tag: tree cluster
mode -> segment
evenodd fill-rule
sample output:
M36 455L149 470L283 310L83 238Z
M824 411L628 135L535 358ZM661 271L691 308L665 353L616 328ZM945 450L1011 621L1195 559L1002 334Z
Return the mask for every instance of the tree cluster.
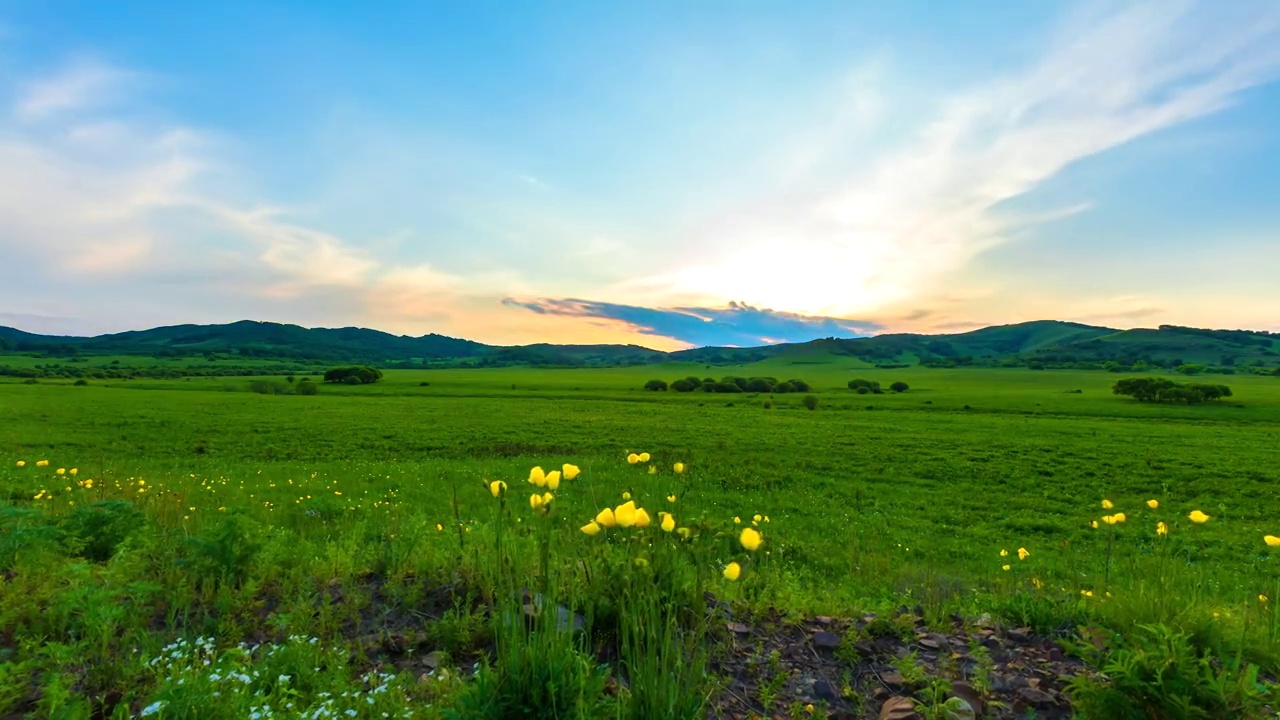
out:
M1113 394L1130 396L1141 402L1148 402L1184 404L1198 404L1233 396L1229 387L1223 385L1207 384L1179 383L1163 378L1128 378L1118 381L1113 387Z
M324 375L324 383L341 383L350 385L371 384L375 383L383 377L382 372L375 368L366 366L337 367L326 371Z
M721 393L776 393L780 394L800 392L810 392L812 388L807 382L799 379L780 381L772 377L758 377L746 378L734 376L728 376L718 380L711 378L699 378L691 376L676 380L668 385L665 381L658 379L648 381L644 386L646 390L661 391L669 389L679 392L690 392L697 391Z

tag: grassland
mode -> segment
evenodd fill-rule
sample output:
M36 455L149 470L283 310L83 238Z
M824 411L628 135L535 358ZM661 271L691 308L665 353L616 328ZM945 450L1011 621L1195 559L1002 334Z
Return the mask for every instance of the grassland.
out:
M281 657L303 653L288 636L316 637L332 658L289 661L325 670L292 696L299 707L321 707L321 686L357 691L367 672L390 672L379 695L355 708L361 716L467 706L465 682L420 682L360 648L367 635L413 627L457 660L483 658L484 637L501 633L499 577L522 589L551 574L541 548L553 546L565 568L588 565L595 544L577 528L628 491L649 510L668 509L709 538L696 553L697 585L746 608L846 616L919 604L928 618L987 615L1049 633L1069 634L1093 622L1120 632L1153 622L1185 634L1192 647L1239 672L1249 661L1272 673L1280 656L1273 603L1280 573L1262 537L1280 533L1280 377L1224 377L1236 394L1229 403L1193 407L1144 405L1110 394L1116 374L1083 371L873 369L854 359L818 354L732 369L676 364L636 368L389 371L377 385L326 387L315 397L246 393L247 379L207 378L0 385L0 594L0 708L45 717L137 712L162 698L169 717L199 717L198 702L183 706L173 678L204 677L188 666L158 675L146 663L172 641L212 635L219 645L278 643ZM813 385L818 407L805 410L801 396L643 392L644 380L728 374L801 378ZM575 463L583 475L559 488L552 516L532 515L525 503L529 467ZM119 538L105 558L84 552L86 506L116 500L128 503ZM758 513L768 544L753 556L727 539ZM911 385L903 394L855 395L844 386L853 377ZM701 572L734 559L747 565L744 582L706 581ZM509 483L511 515L495 516L490 479ZM641 692L633 677L631 700L587 716L634 714ZM1094 529L1090 522L1120 510L1126 522ZM490 549L504 523L514 523L504 545ZM653 460L632 467L626 454L644 451ZM1025 561L1000 556L1021 546L1031 552ZM1200 526L1187 519L1198 508L1213 518ZM567 604L602 610L571 592ZM269 660L254 656L242 666L264 669ZM621 542L613 553L641 552Z

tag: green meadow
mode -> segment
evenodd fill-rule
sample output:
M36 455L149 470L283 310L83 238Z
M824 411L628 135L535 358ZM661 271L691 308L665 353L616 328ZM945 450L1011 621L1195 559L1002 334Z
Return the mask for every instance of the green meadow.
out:
M1123 684L1112 677L1080 691L1076 711L1087 717L1250 717L1262 712L1280 656L1273 597L1280 596L1280 570L1263 536L1280 534L1280 377L1223 376L1235 395L1219 403L1183 407L1141 403L1111 394L1117 373L1066 370L874 368L853 360L818 355L732 367L669 364L625 368L390 370L376 385L323 385L316 396L250 393L248 378L0 382L0 716L87 717L240 717L269 707L274 717L323 717L341 691L360 717L513 716L582 717L705 716L716 704L715 678L673 688L642 669L676 655L703 663L681 643L717 634L653 599L709 592L744 612L851 617L917 607L925 622L984 617L1065 640L1095 625L1116 634L1113 658L1140 651L1123 643L1141 625L1173 632L1195 668L1191 690L1142 681L1209 714L1161 714L1138 692L1118 694L1101 714L1097 701ZM589 629L612 628L621 660L605 658L552 626L516 636L502 610L514 596L536 592L585 615ZM643 391L646 380L728 375L804 379L813 392L776 394ZM612 527L593 537L579 529L625 493L653 517L643 542ZM462 671L424 674L400 655L368 650L368 638L411 631L422 654L436 650ZM232 671L294 678L207 700L215 685L198 663L213 654ZM557 488L549 510L530 508L530 468L582 470ZM845 386L854 378L909 384L907 392L858 395ZM645 628L675 628L626 642L627 613L648 613ZM530 668L562 667L556 697ZM753 522L766 541L750 552L736 538ZM619 666L627 668L628 692L602 691ZM670 512L686 534L661 530L658 512ZM760 716L782 716L786 704L760 703ZM743 569L738 581L721 576L730 561ZM506 482L501 501L491 494L490 481ZM267 658L252 646L279 648Z

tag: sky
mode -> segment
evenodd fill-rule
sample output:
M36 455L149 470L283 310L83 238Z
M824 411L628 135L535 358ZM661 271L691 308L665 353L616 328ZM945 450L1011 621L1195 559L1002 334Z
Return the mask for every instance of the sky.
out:
M894 332L950 332L1037 319L1060 319L1125 328L1165 324L1280 331L1280 5L1272 0L1117 2L787 2L698 0L511 2L86 2L0 0L0 324L50 334L96 334L175 324L262 320L328 327L362 326L411 335L438 333L493 343L634 343L662 350L704 345L746 345Z

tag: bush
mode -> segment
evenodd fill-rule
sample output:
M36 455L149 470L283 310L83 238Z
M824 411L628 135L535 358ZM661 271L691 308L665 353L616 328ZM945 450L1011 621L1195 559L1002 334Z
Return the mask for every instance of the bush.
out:
M879 382L862 379L855 379L848 382L848 388L860 394L874 393L878 394L882 392Z
M426 381L423 381L419 383L419 387L428 387L430 386L430 382Z
M674 381L670 386L670 389L680 392L690 392L696 390L701 386L701 382L694 378L686 378Z
M803 405L809 410L815 410L820 402L815 395L806 395L802 401Z
M775 385L770 378L764 378L758 377L749 379L744 389L748 392L759 393L767 393L772 391Z
M774 386L773 392L781 394L785 394L795 392L796 388L789 381L780 383Z
M310 396L317 395L319 386L315 383L308 380L304 380L296 385L296 393L299 395Z
M286 394L288 390L286 385L278 381L262 380L255 380L250 382L249 388L252 392L260 394L275 395Z
M648 391L664 391L668 390L668 385L664 380L658 379L652 379L645 383L644 389Z
M383 376L382 371L366 366L354 366L350 367L333 368L325 372L323 381L329 383L362 384L372 384L380 380ZM350 382L354 378L356 382Z
M797 379L792 379L787 381L794 389L795 392L810 392L812 389L810 385L805 381Z
M88 381L82 378L75 381L74 386L81 387L88 385Z
M131 533L143 525L145 518L134 506L132 502L121 500L111 500L78 507L62 520L61 529L64 534L64 542L71 552L94 562L107 562Z
M909 390L909 386L906 382L898 381L891 384L890 388L893 392L897 393L901 393L905 392Z
M719 393L741 393L742 389L736 382L728 381L724 381L713 384L713 391Z
M1113 387L1113 394L1130 396L1141 402L1161 402L1191 404L1198 404L1232 396L1232 390L1224 385L1200 384L1181 384L1165 378L1128 378L1118 381Z

